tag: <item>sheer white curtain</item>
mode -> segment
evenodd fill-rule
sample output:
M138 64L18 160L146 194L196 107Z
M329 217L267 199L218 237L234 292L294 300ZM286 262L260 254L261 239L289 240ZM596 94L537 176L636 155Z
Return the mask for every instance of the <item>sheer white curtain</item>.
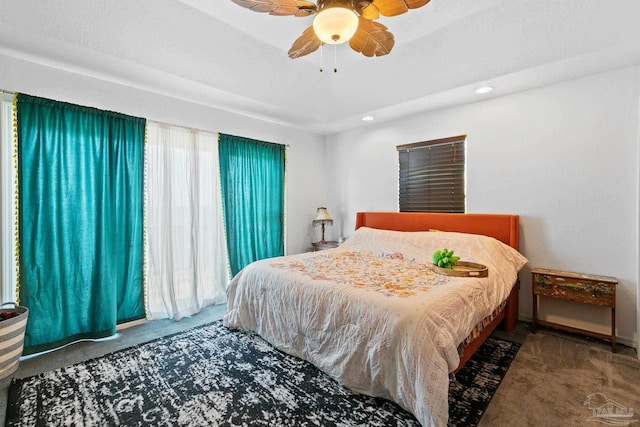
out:
M199 312L204 306L225 302L228 277L219 177L218 134L199 131L148 121L147 150L147 205L146 209L147 231L147 317L151 319L168 318L178 319Z

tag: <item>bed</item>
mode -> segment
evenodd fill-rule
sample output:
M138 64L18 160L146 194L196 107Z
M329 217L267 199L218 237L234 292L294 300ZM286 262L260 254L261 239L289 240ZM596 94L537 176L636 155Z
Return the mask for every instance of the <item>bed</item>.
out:
M361 212L356 217L356 231L339 248L258 261L248 266L235 276L228 288L228 309L223 321L228 327L252 330L280 350L309 361L353 391L393 400L412 413L423 426L445 426L448 418L448 389L449 373L454 372L464 363L501 322L508 329L513 328L517 319L517 274L527 260L517 252L519 230L518 215ZM434 273L429 267L433 250L450 248L464 260L485 264L489 269L489 278L457 278Z

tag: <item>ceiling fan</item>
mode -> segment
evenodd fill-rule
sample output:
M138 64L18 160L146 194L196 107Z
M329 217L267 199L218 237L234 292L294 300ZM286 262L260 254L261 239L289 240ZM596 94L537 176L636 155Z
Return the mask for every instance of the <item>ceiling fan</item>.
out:
M394 36L386 26L376 21L381 15L389 17L402 14L411 9L415 9L426 5L430 0L318 0L314 2L305 0L231 0L236 4L254 11L277 16L287 16L304 17L315 15L313 25L305 30L301 36L294 42L288 53L289 57L293 59L307 55L315 51L323 44L340 44L348 41L352 49L368 57L388 55L395 44Z

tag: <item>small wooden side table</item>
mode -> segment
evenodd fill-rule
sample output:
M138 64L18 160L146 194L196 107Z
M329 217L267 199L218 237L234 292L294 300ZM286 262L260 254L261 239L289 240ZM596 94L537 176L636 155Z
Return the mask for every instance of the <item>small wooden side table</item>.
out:
M335 248L339 245L337 241L321 241L319 242L312 242L312 244L314 252L323 250L328 249Z
M586 274L571 272L534 268L532 272L533 314L532 331L535 332L537 325L546 326L574 333L578 333L597 338L611 341L612 352L616 353L615 316L617 279L612 277ZM595 332L559 324L538 319L538 296L542 296L611 308L611 336Z

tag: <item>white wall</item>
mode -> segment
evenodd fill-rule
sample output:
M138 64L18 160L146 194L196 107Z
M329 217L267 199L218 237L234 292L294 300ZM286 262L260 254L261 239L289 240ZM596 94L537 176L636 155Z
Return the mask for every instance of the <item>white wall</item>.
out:
M325 173L325 160L324 137L279 125L180 100L159 94L132 88L125 85L85 76L0 54L0 89L9 90L128 114L171 124L230 134L289 145L287 177L287 253L300 253L310 246L313 230L311 224L316 208L326 203L324 181L318 178Z
M638 250L638 130L640 67L632 67L444 110L422 113L393 122L375 124L367 128L334 135L327 139L328 208L337 221L330 233L348 235L353 231L356 211L397 211L398 169L396 145L467 134L467 212L520 214L521 252L531 261L521 274L520 315L522 319L532 319L532 306L530 268L542 267L613 276L619 279L617 302L618 336L633 344L637 338ZM547 318L606 332L610 329L607 309L581 306L571 303L545 300L541 311Z

